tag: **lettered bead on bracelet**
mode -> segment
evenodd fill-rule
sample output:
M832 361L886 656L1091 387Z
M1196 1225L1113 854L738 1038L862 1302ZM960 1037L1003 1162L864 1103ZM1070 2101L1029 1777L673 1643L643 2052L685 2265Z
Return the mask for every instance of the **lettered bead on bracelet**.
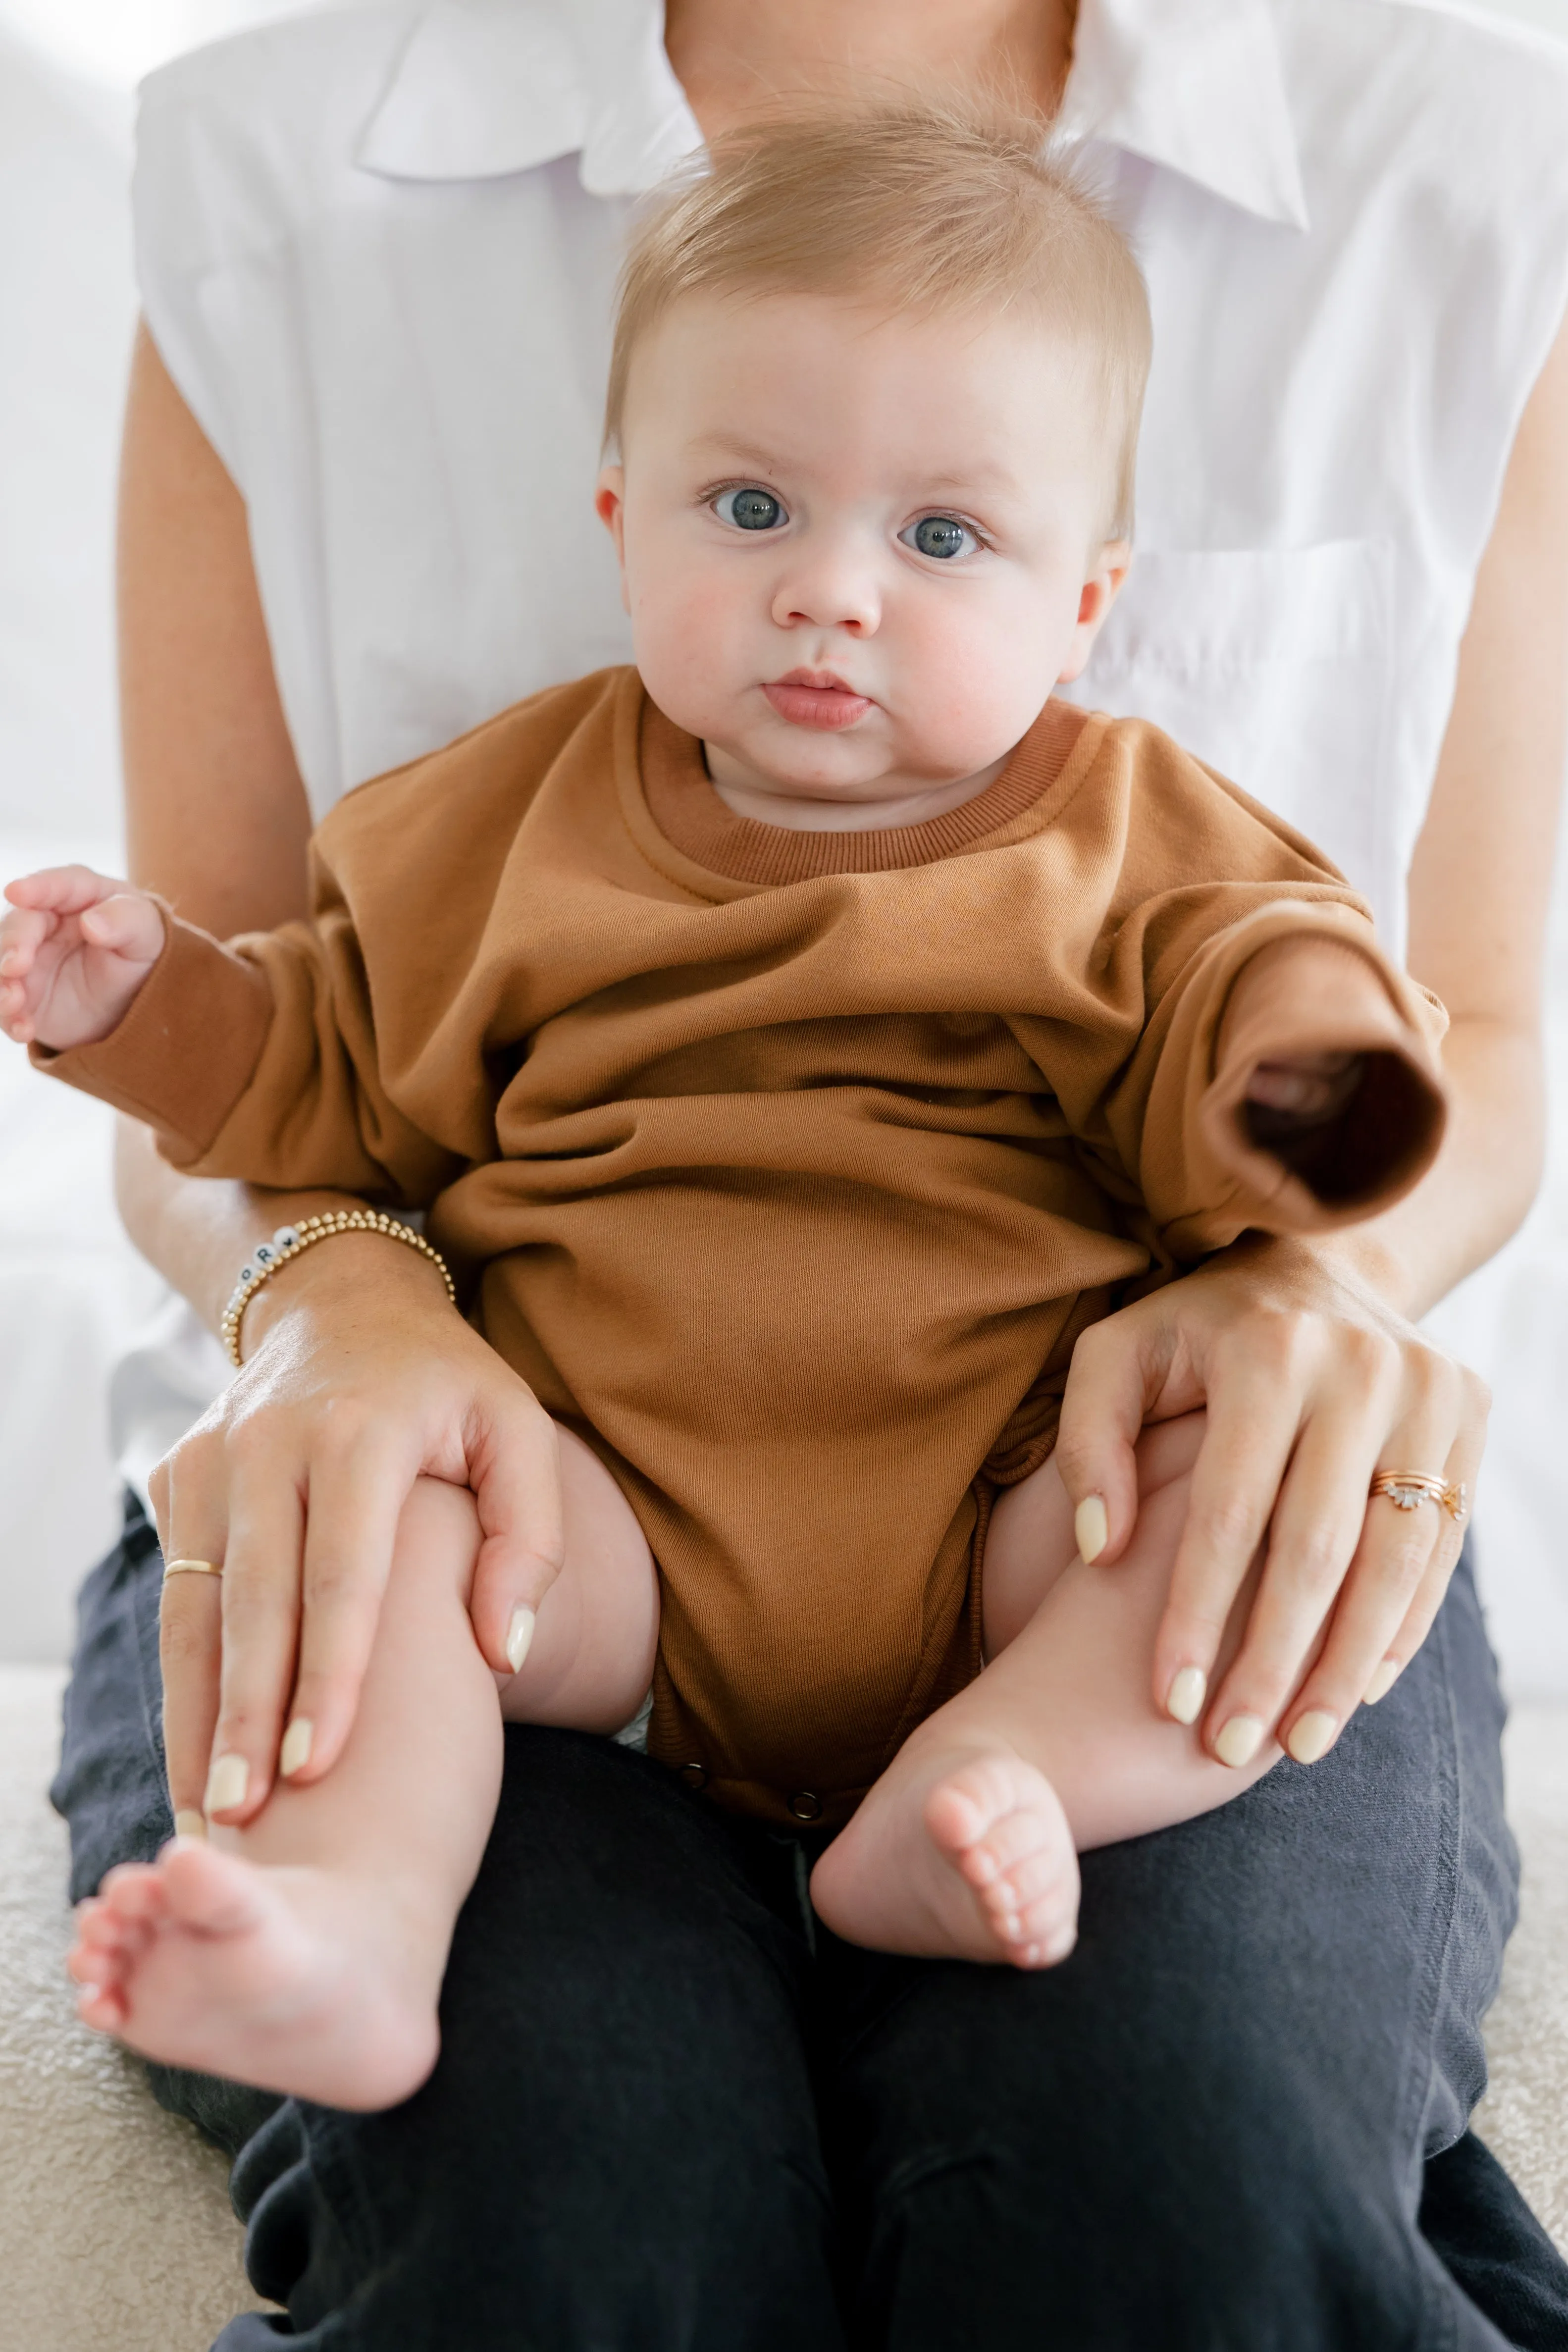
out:
M451 1304L457 1306L455 1286L446 1262L424 1237L385 1213L355 1209L307 1217L295 1225L279 1226L268 1242L258 1243L242 1266L220 1322L220 1336L234 1367L241 1369L240 1331L245 1310L257 1291L287 1263L318 1242L351 1232L374 1233L400 1241L430 1260L440 1275Z

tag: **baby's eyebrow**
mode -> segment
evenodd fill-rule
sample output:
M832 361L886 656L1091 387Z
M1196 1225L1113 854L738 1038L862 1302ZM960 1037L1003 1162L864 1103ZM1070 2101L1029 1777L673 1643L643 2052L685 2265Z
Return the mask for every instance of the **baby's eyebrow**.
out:
M772 451L721 432L700 435L689 445L693 455L721 457L763 474L776 474L784 471L785 463L777 451Z
M1016 475L1011 467L1000 462L992 464L979 463L963 471L921 476L921 492L961 499L971 494L987 495L1015 492L1018 487Z

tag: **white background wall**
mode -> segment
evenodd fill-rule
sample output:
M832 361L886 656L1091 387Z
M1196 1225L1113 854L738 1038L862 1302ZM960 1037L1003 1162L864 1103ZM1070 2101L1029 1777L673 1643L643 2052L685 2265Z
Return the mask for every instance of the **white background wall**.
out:
M134 79L166 56L264 17L294 13L299 0L0 0L0 875L65 855L118 863L110 578L113 482L119 414L134 310L126 202ZM104 1367L154 1295L149 1276L121 1237L109 1194L107 1123L93 1105L31 1079L16 1050L0 1043L0 1658L64 1655L74 1583L111 1536L118 1503L105 1435ZM1514 1691L1568 1693L1568 887L1559 885L1552 986L1553 1131L1550 1181L1524 1234L1439 1312L1437 1328L1492 1380L1498 1396L1479 1531L1492 1626ZM1489 0L1492 7L1568 36L1568 0Z

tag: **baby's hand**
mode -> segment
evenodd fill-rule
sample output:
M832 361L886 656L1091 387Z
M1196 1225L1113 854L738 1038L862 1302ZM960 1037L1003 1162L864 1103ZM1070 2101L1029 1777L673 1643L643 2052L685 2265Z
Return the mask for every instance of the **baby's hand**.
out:
M4 892L13 909L0 922L0 1030L18 1044L37 1043L56 1051L99 1042L118 1025L163 950L165 928L158 906L149 895L77 866L43 871L13 883Z

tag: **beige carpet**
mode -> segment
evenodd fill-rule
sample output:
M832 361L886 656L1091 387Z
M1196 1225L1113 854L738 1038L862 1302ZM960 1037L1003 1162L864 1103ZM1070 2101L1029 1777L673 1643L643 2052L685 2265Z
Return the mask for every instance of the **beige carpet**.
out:
M0 1675L0 2340L22 2352L202 2352L237 2310L258 2307L242 2272L240 2231L227 2203L226 2163L192 2129L158 2110L133 2060L78 2023L61 1963L69 1940L64 1831L43 1795L57 1747L60 1672L47 1667L3 1667Z
M1506 1955L1503 1990L1489 2021L1487 2035L1492 2084L1475 2118L1476 2128L1528 2193L1534 2209L1564 2253L1568 2254L1568 1707L1520 1707L1506 1733L1509 1810L1524 1860L1521 1923Z
M60 1674L47 1667L0 1667L0 2341L12 2352L203 2352L229 2316L257 2304L240 2268L240 2234L227 2203L224 2164L190 2128L157 2110L133 2062L77 2023L61 1965L68 1940L64 1832L43 1797L56 1747ZM1490 2034L1495 2084L1479 2119L1485 2137L1525 2187L1541 2216L1568 2252L1568 1710L1522 1712L1510 1732L1511 1808L1526 1854L1525 1910Z

